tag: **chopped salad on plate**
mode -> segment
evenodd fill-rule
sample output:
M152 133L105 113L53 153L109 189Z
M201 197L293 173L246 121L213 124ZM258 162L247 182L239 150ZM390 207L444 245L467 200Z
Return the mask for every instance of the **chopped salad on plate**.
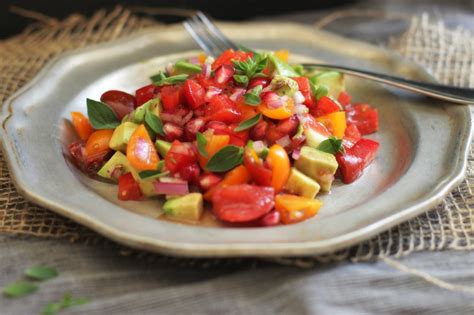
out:
M217 220L227 224L239 226L271 226L301 222L315 216L323 204L315 196L330 192L332 183L337 179L348 185L358 179L375 158L380 143L362 136L378 131L378 111L366 103L354 103L345 88L343 74L333 71L319 71L288 63L288 51L260 52L245 50L227 50L215 59L201 54L192 58L168 64L164 70L151 77L151 84L138 88L134 95L118 90L105 91L98 100L87 99L87 116L79 112L71 112L71 120L79 140L69 144L69 153L76 166L87 175L105 180L118 185L117 199L125 201L138 201L150 198L163 198L162 209L166 218L191 223L198 223L206 210L205 203Z

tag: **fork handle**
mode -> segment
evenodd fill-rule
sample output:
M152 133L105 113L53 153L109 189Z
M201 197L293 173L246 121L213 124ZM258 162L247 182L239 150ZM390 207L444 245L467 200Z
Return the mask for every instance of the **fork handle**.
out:
M400 88L423 94L428 96L460 104L474 104L474 89L449 86L440 84L423 82L406 79L389 75L363 70L342 66L320 64L304 63L303 67L311 68L330 69L339 71L351 75L394 86Z

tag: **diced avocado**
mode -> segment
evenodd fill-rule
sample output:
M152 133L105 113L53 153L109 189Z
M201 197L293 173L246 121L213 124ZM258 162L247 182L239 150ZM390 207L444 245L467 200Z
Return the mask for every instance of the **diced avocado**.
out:
M169 199L164 203L163 208L166 216L175 219L190 221L198 221L202 215L203 209L203 198L202 194L198 193L191 193L180 197Z
M286 186L286 189L290 192L294 194L309 198L314 198L320 190L320 185L314 180L304 174L293 167L291 170Z
M159 98L155 98L148 101L135 109L130 115L130 120L137 124L140 124L144 122L145 116L146 111L149 111L159 117L161 112L160 105L160 100Z
M158 152L162 158L166 158L165 157L171 147L171 143L163 140L159 140L159 139L155 141L155 146Z
M137 124L130 122L125 122L121 124L120 124L114 131L111 139L109 143L109 147L114 150L119 151L125 152L127 145L128 142L133 133L138 126Z
M344 76L342 73L334 71L326 71L324 72L320 72L310 78L312 84L317 88L321 86L325 86L328 90L328 94L327 95L337 99L340 93L345 90L345 85Z
M123 174L129 172L131 167L128 162L127 158L122 152L118 151L102 166L102 167L98 172L97 174L102 177L110 179L117 179L112 177L112 173L117 169L122 169L121 173Z
M271 90L275 91L277 94L281 96L286 95L290 97L292 97L297 90L298 92L299 86L298 88L298 83L290 78L279 75L275 75L270 84L270 86Z
M268 58L270 71L271 71L276 75L280 75L286 77L297 77L299 76L293 68L287 63L283 61L279 58L273 54L268 54Z
M306 145L308 146L316 149L319 145L323 141L328 139L328 136L322 134L313 129L308 127L309 128L305 128L304 133L304 134L306 138Z
M177 62L176 62L174 66L174 75L181 74L187 74L200 73L202 69L200 65L194 64L182 60Z
M308 146L302 146L299 159L295 163L295 167L304 174L317 181L321 187L322 191L328 192L334 179L334 175L338 167L338 164L334 155L318 150Z

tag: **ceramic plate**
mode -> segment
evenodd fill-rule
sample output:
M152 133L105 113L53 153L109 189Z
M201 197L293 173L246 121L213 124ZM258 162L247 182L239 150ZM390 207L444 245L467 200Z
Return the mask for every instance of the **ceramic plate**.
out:
M134 92L135 88L147 84L149 77L170 62L196 53L196 45L180 25L149 30L131 37L65 54L49 63L36 78L5 103L2 115L2 143L11 174L17 187L28 199L70 218L116 241L134 247L168 254L186 256L284 256L309 255L333 251L354 244L415 216L435 206L448 191L462 179L466 165L467 151L471 135L471 117L467 106L455 106L395 90L361 79L347 78L347 88L355 100L372 104L380 111L380 131L370 137L380 142L381 148L374 163L367 169L363 177L351 185L336 184L330 195L323 196L324 206L316 217L299 224L266 228L231 228L211 225L193 226L158 219L161 213L159 202L155 200L144 202L121 202L116 199L116 186L88 179L67 162L63 155L63 149L71 140L71 128L66 121L71 111L86 111L85 101L86 97L98 99L104 90L117 89ZM418 79L433 80L430 76L417 67L382 49L293 24L221 24L223 31L236 41L250 47L274 50L287 47L292 53L292 62L318 60L381 71Z

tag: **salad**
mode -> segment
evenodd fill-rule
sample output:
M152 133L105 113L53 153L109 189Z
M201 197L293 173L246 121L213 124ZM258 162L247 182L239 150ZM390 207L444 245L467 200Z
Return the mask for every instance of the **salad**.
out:
M79 112L71 112L72 123L80 140L69 144L69 153L75 164L86 174L118 184L118 199L139 201L148 198L163 198L164 217L185 222L199 222L207 202L216 219L228 224L250 226L269 226L301 222L316 215L323 203L314 197L320 193L328 193L334 180L338 179L349 185L361 176L365 168L374 160L379 143L362 137L378 130L378 114L376 109L365 103L354 103L345 89L343 74L332 71L317 71L287 64L288 51L260 52L245 50L227 50L215 59L203 54L168 65L165 70L151 77L151 84L138 88L134 95L118 90L107 91L97 100L87 99L87 117Z

